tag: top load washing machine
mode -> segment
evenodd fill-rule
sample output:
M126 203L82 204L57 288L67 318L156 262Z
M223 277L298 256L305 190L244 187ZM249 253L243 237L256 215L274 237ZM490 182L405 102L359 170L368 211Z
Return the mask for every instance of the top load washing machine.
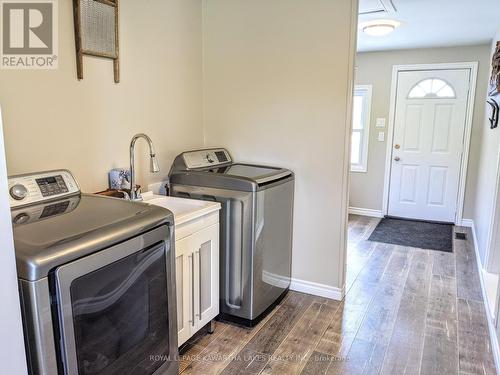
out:
M89 194L81 194L77 182L68 170L59 170L9 177L10 200L19 286L29 373L33 375L71 375L120 374L127 373L141 375L161 374L178 375L177 327L175 289L175 261L173 235L174 219L170 211L156 206Z
M169 193L173 196L216 201L222 203L221 220L221 241L220 288L221 304L220 309L222 317L249 326L254 325L261 319L284 297L290 286L294 184L294 174L288 169L256 165L235 163L227 150L221 148L185 152L177 156L169 174Z

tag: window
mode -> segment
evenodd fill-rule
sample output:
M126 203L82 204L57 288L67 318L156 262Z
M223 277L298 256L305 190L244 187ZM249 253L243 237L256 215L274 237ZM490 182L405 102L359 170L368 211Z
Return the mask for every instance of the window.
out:
M369 139L370 113L372 90L372 85L360 85L355 87L353 105L353 122L351 148L351 172L367 172L368 149Z
M411 89L408 98L411 99L436 98L454 98L456 97L454 89L446 82L441 79L434 78L432 79L426 79L420 82Z

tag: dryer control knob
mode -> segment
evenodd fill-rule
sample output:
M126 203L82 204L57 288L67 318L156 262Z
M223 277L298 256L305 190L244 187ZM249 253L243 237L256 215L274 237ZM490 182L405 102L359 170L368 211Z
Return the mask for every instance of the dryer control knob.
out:
M13 199L18 200L22 200L27 197L28 193L28 192L27 188L23 185L19 184L15 184L17 185L12 186L10 190L10 194Z
M29 222L30 217L29 215L25 213L22 213L18 215L13 219L13 223L18 225L26 223L28 220Z

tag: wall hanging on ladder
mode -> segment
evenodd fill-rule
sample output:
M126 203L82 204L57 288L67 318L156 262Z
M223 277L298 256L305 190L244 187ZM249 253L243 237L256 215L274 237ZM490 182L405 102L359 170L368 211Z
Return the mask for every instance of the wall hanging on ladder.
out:
M86 55L109 59L113 60L114 80L117 84L120 80L119 53L119 0L73 0L76 50L77 76L79 80L83 79L83 56Z

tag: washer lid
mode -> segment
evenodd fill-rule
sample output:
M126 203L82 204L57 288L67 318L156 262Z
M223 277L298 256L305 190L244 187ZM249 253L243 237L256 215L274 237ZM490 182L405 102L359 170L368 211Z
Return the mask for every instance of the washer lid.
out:
M211 170L212 172L224 174L230 176L245 178L255 181L257 184L261 184L283 178L291 175L291 171L278 168L245 164L236 163L228 166L219 168L214 170Z
M169 210L159 207L143 203L132 202L114 198L85 194L80 196L72 197L42 204L13 210L12 215L18 277L27 280L33 281L47 276L50 270L63 264L129 239L163 224L173 224L173 215Z
M238 163L212 168L206 168L190 170L172 169L169 176L170 183L173 185L185 185L216 188L243 191L253 192L268 188L279 181L284 183L294 179L293 172L286 169L246 164L239 164Z

